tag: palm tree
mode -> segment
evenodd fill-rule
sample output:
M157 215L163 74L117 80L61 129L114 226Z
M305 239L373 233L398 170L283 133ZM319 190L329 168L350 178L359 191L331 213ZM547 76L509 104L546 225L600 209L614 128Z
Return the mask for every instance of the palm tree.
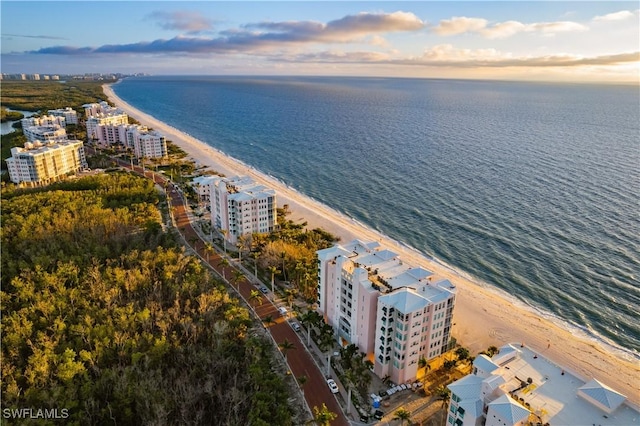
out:
M267 315L262 319L263 321L267 326L272 325L276 323L272 316L271 315Z
M468 358L469 358L469 350L463 347L458 347L455 352L457 356L459 361L462 361Z
M275 289L274 285L275 273L276 275L279 271L276 266L269 266L268 269L271 274L271 287L272 293L276 294L275 293Z
M259 253L257 252L251 252L250 255L252 257L254 265L254 275L257 279L257 260L259 256Z
M238 270L234 270L233 273L233 277L232 279L238 290L239 292L239 281L244 278L244 276L242 272Z
M278 345L282 352L286 362L287 359L287 353L288 351L296 348L294 344L290 342L285 338L283 342L282 342Z
M395 411L394 416L394 420L401 420L401 425L404 425L405 420L410 423L411 413L404 408L405 407L400 407L399 409Z
M351 370L346 370L341 378L343 383L346 387L348 391L347 400L347 406L346 413L350 413L350 408L352 396L352 391L357 381L356 374Z
M219 263L219 264L217 265L222 267L222 272L223 278L226 282L226 279L225 268L230 266L230 263L226 257L223 257Z
M448 388L442 385L440 385L436 390L436 394L438 397L438 399L442 400L442 407L446 406L446 405L449 400L451 392Z
M287 252L283 251L280 253L280 257L282 261L282 270L284 281L287 281L286 268L285 264L286 258L286 253Z
M228 230L224 229L220 229L220 233L222 234L223 238L223 245L225 254L226 256L227 251L226 242L226 238L228 234Z
M300 376L296 379L300 387L302 393L304 396L304 391L303 387L305 383L306 383L308 379L307 376L303 375L301 376Z
M196 252L197 254L197 243L199 240L199 238L195 237L191 237L190 239L189 237L189 241L193 246L193 248Z
M205 251L207 255L207 263L209 263L210 259L210 254L214 252L214 247L210 242L206 242L208 243L205 243Z
M288 304L290 309L292 309L292 302L295 296L296 292L296 290L294 289L286 289L285 291L285 295L287 300L287 304Z
M307 330L307 346L311 345L310 344L310 338L311 330L318 325L322 318L319 314L315 311L308 310L308 311L300 316L300 320Z
M330 422L337 418L337 414L330 411L327 407L325 403L323 403L321 409L316 406L313 407L314 415L314 422L319 426L330 426Z
M261 306L263 302L262 300L262 296L260 292L256 290L251 290L250 295L250 300L254 303L254 311L256 304Z

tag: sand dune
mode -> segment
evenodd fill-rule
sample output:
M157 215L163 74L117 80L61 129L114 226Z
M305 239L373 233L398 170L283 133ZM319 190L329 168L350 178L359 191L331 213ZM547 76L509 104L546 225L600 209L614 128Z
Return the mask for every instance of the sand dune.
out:
M238 175L249 175L255 180L276 189L278 205L288 204L292 212L291 219L298 221L307 221L309 228L322 228L339 236L345 242L357 238L363 240L376 240L400 254L407 263L422 266L443 277L450 279L457 287L458 293L454 317L453 336L474 355L492 345L497 346L511 342L523 343L573 374L587 381L593 377L624 394L636 408L640 406L640 359L628 358L576 331L571 332L538 314L533 310L494 289L489 285L480 285L406 247L299 193L280 182L184 133L136 109L117 97L109 85L104 85L104 91L109 99L137 120L165 134L167 138L187 152L196 163L229 176Z

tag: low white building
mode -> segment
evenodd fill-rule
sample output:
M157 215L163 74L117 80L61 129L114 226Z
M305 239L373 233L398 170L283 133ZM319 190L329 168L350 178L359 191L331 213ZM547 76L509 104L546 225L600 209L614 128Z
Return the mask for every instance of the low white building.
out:
M16 147L11 149L11 157L6 159L10 180L17 184L25 184L29 186L36 186L45 185L61 179L70 174L75 173L88 167L82 141L76 140L66 140L47 144L39 141L26 143L24 148Z
M65 116L47 115L38 117L34 116L21 119L21 124L23 128L38 126L58 126L64 128L67 124Z
M236 244L239 237L259 233L267 233L273 231L277 223L276 198L275 190L256 183L249 177L241 177L223 178L217 177L210 182L211 218L212 226L226 234L226 240L232 244Z
M52 116L61 117L65 119L66 124L71 124L78 125L78 117L76 111L70 107L52 110L48 110L48 114Z
M67 136L65 128L58 125L44 125L42 126L38 125L34 126L23 127L23 133L26 137L29 142L41 141L44 142L56 142L66 140Z
M640 412L625 404L626 397L594 379L588 383L551 362L540 354L520 345L509 344L500 348L498 353L491 358L482 354L475 358L473 373L447 386L451 392L446 424L454 426L505 426L552 425L626 425L639 424Z
M448 280L436 278L433 273L423 268L405 264L395 252L381 247L379 243L355 240L345 245L337 245L317 252L318 260L318 310L333 328L341 344L355 344L374 364L374 372L380 377L389 376L394 383L405 383L416 378L420 358L428 360L436 357L447 351L450 338L456 289Z

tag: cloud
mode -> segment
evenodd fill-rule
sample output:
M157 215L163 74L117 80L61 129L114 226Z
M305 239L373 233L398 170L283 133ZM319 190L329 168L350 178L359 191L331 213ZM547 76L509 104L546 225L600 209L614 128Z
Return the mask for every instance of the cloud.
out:
M486 19L481 18L459 17L454 17L447 20L441 20L438 25L433 27L431 30L437 34L446 36L470 33L480 34L484 37L492 39L501 38L506 38L521 32L537 32L546 35L551 35L562 32L568 32L585 31L589 28L579 23L570 21L544 22L527 24L517 21L508 21L497 23L490 25Z
M579 32L588 30L588 27L578 23L570 21L561 21L557 22L547 22L530 24L525 26L525 31L530 31L539 32L548 35L563 32Z
M174 30L183 31L192 34L200 33L201 32L211 30L213 27L212 21L197 12L185 11L174 11L172 12L156 11L147 16L148 19L157 20L157 24L162 28L166 30Z
M332 51L301 54L286 58L278 57L277 60L285 60L291 62L342 63L377 64L402 65L433 67L468 68L497 68L530 67L548 68L553 67L606 66L640 62L640 52L632 52L591 57L565 54L538 56L518 56L493 49L464 49L456 48L449 44L434 46L425 50L422 55L414 57L397 57L393 58L386 54L374 52L338 52Z
M265 22L246 25L242 28L222 31L217 38L200 37L180 35L168 40L162 39L146 42L116 45L104 45L96 48L84 47L57 46L40 49L29 53L45 54L129 53L204 53L249 52L261 49L278 47L288 44L331 42L332 43L344 43L361 39L368 36L376 36L380 33L417 30L423 28L425 24L413 14L399 11L392 13L361 13L325 23L305 21ZM370 40L375 43L382 41L374 37ZM203 28L195 25L187 28Z
M634 13L625 9L624 11L615 12L600 16L593 17L593 21L597 22L604 21L616 21L625 20L633 17Z
M67 38L54 36L44 35L30 35L12 34L4 33L3 32L2 37L12 37L33 38L40 39L61 40L68 40Z
M506 38L511 36L519 32L526 31L526 25L520 22L516 21L507 21L495 24L490 27L483 28L480 32L484 37L491 39Z
M410 31L422 29L425 25L417 16L412 13L398 11L391 13L370 13L364 12L353 15L349 15L337 20L330 21L325 24L319 22L309 21L264 22L246 25L245 28L259 30L274 31L270 36L281 41L302 42L321 41L328 42L344 42L367 35L374 35L380 33Z
M441 20L437 26L433 28L433 31L440 35L456 35L471 32L478 32L486 27L488 22L487 20L480 18L454 17L448 20Z

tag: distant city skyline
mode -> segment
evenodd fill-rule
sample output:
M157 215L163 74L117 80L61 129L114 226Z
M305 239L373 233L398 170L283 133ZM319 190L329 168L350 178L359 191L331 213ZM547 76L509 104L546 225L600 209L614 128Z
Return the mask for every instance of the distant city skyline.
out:
M640 78L640 12L637 2L479 2L334 2L312 1L284 2L152 2L59 2L1 1L2 29L1 72L8 73L73 74L78 73L146 73L160 75L318 75L501 79L559 81L638 82Z

